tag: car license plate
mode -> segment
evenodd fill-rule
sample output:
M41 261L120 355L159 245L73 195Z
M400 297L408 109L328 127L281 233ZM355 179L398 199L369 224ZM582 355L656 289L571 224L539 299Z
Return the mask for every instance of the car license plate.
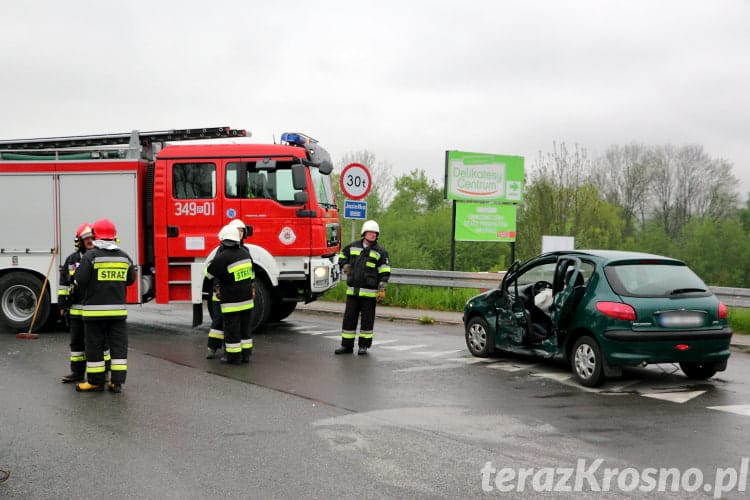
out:
M705 325L705 312L701 311L669 311L665 312L656 313L658 324L663 327L670 328L691 328L703 326Z

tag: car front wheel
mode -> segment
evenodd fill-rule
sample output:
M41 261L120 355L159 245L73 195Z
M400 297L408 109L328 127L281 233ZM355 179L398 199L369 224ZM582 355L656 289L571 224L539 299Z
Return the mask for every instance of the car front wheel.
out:
M679 366L688 378L696 380L704 380L712 377L717 371L714 363L683 362L679 362Z
M467 346L472 355L479 357L489 357L494 351L493 340L490 335L488 325L485 319L478 316L470 319L465 326L465 337Z
M592 338L588 336L584 336L577 340L574 346L572 360L571 359L572 370L576 378L581 385L589 387L595 387L599 385L604 381L603 360L601 350L596 341Z

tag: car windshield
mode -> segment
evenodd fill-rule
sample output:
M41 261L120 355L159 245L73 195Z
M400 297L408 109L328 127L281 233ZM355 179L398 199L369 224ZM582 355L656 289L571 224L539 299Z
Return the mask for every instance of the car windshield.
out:
M651 263L642 262L611 265L605 268L605 273L614 291L620 295L629 296L643 296L656 297L677 296L685 294L710 294L706 285L690 268L683 264Z

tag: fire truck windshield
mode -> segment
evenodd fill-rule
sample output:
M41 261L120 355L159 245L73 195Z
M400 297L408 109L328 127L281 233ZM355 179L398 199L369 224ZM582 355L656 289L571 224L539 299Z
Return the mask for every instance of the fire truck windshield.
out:
M322 207L329 208L333 208L336 206L335 197L331 181L331 176L322 174L317 167L311 167L310 169L313 181L313 185L318 202Z

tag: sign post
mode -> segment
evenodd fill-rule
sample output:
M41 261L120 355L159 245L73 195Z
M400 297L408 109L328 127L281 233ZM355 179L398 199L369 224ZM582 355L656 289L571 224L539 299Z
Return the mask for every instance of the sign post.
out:
M363 200L370 193L372 186L372 178L368 168L362 164L356 163L351 163L344 167L340 176L339 181L341 191L348 200L345 200L345 218L352 218L352 224L351 228L352 236L352 242L355 238L354 219L365 219L367 206L366 201L361 202L357 205L353 205L358 200ZM349 210L347 216L347 208L351 209ZM350 200L355 200L355 202L350 202Z

